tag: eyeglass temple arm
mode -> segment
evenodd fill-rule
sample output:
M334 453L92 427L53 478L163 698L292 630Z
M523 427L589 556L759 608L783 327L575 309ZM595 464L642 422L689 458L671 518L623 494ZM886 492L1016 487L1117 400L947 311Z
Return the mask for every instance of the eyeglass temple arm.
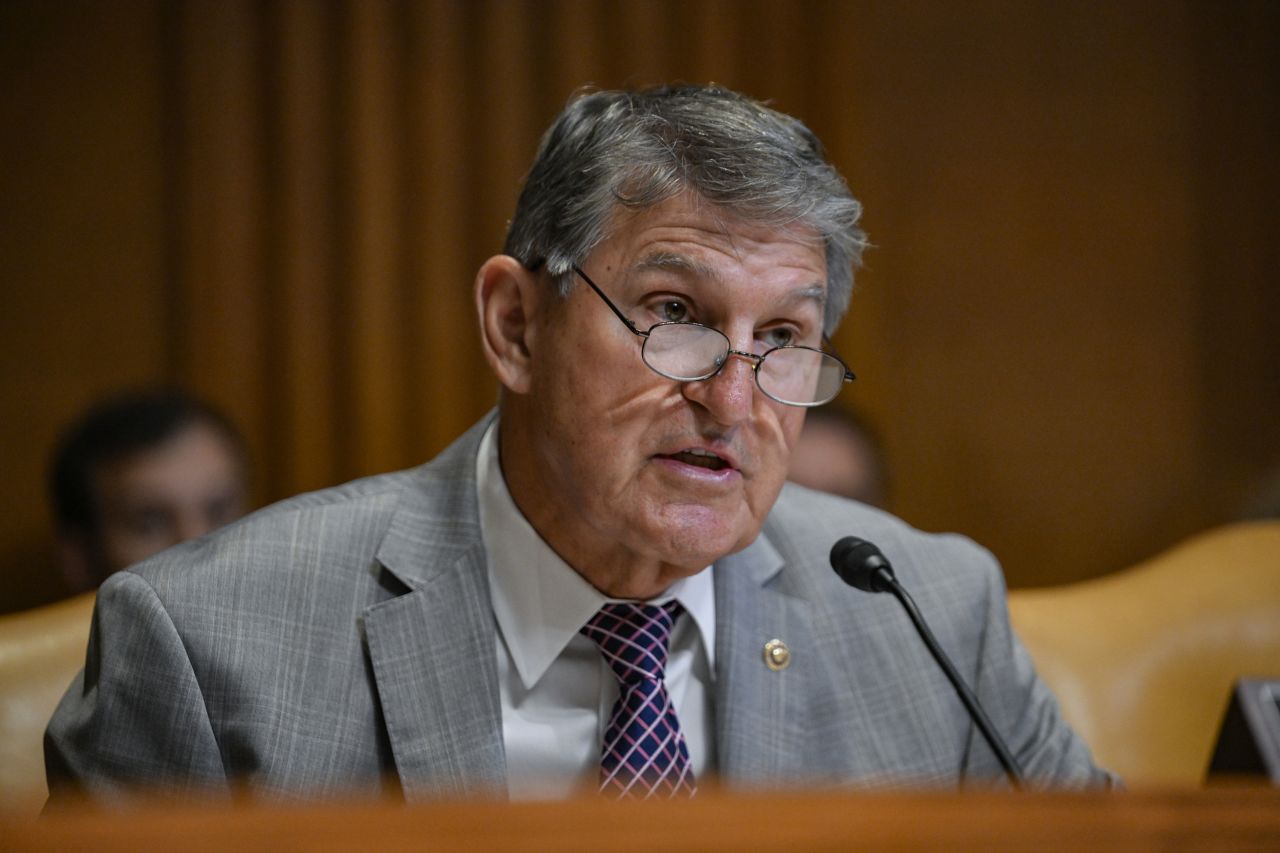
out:
M857 377L837 351L828 335L824 333L822 337L823 347L839 360L845 368L844 382L850 382L855 381Z
M573 268L574 272L581 277L604 302L615 315L622 322L629 328L631 332L639 336L647 338L649 333L640 331L632 321L624 315L585 272L575 265Z

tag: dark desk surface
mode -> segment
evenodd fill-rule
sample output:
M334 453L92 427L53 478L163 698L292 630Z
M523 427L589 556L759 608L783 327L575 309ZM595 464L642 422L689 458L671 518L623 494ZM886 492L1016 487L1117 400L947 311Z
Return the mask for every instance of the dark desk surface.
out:
M412 806L356 803L278 807L199 808L160 805L112 813L69 813L34 821L0 819L0 850L119 850L158 849L192 851L240 849L271 850L530 850L707 851L711 850L919 848L974 849L1093 849L1280 850L1280 788L1231 787L1200 790L1098 794L929 793L701 795L695 801L629 804L592 800L537 804L439 803Z

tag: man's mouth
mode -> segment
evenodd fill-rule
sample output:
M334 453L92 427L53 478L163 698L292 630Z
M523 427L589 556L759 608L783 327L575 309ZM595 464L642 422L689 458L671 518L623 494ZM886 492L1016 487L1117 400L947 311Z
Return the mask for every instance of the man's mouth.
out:
M717 471L730 467L729 463L719 456L709 451L698 449L690 449L667 455L664 457L689 465Z

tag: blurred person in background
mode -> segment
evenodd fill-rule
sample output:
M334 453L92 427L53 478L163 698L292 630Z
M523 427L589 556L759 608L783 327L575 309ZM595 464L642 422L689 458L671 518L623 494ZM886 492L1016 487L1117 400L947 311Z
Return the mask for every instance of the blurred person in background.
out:
M829 406L808 411L798 442L791 453L788 474L788 480L809 488L848 498L881 508L887 508L888 482L886 462L878 435L864 417L850 409Z
M50 473L50 491L57 538L57 563L68 593L77 594L94 589L111 574L188 539L199 537L245 514L248 502L246 449L241 435L226 417L206 403L180 390L163 389L121 393L94 404L65 430L54 453Z

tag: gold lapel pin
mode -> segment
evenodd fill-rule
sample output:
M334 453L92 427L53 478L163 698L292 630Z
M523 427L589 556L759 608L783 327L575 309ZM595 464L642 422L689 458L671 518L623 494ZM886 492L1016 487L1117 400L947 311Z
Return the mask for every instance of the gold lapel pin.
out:
M791 663L791 654L786 644L779 639L772 639L764 645L764 662L769 669L776 672L784 669Z

